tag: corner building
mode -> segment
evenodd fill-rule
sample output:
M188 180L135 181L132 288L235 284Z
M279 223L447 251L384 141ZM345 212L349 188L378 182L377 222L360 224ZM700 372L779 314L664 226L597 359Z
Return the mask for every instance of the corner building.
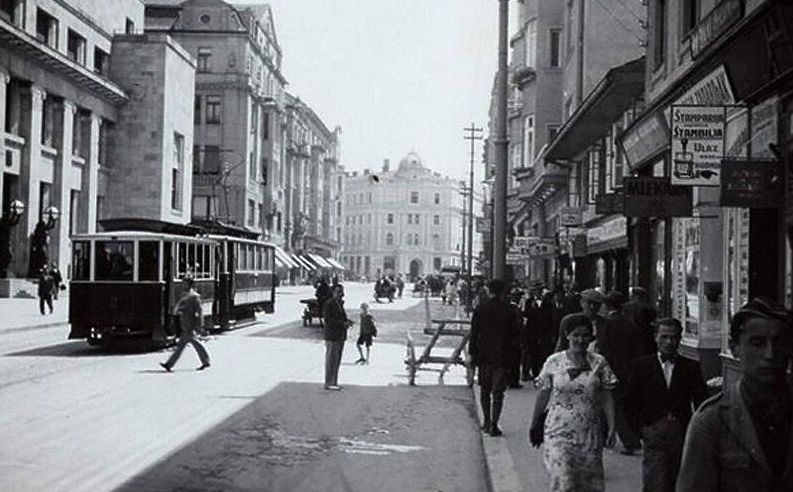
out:
M386 159L380 173L375 173L367 169L361 174L355 172L347 173L344 186L343 239L342 263L355 275L373 278L385 273L402 273L412 280L418 276L438 272L443 266L461 266L463 202L461 182L427 169L421 159L414 151L402 158L396 171L390 170L390 162Z
M184 167L191 157L192 137L189 109L192 89L196 61L167 36L148 36L140 34L144 18L144 5L138 0L117 0L111 3L99 0L10 0L0 3L0 154L5 159L0 174L0 200L4 219L12 215L11 203L25 206L17 224L5 229L3 240L13 254L5 276L10 279L33 276L30 255L32 236L39 223L47 228L49 261L57 261L67 279L70 274L70 234L96 231L100 219L132 215L186 224L191 214L189 199L191 180ZM0 295L14 294L22 287L7 279Z

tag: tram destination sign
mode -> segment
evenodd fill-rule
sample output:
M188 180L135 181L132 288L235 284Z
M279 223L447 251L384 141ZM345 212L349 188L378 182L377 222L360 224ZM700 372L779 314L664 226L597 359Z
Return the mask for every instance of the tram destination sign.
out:
M777 160L769 161L725 160L722 164L722 172L720 202L720 206L727 207L762 208L774 208L782 205L784 198L784 179L783 168Z
M687 186L672 185L669 178L661 177L627 177L623 179L624 205L624 215L628 217L692 217L692 188Z
M726 117L726 106L680 106L672 105L670 128L671 136L672 170L671 183L675 185L698 186L719 186L720 165L724 155L724 148Z

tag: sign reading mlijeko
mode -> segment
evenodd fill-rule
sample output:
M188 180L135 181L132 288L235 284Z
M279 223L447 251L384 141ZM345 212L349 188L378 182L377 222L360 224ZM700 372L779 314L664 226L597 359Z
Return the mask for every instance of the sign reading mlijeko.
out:
M683 186L671 185L669 178L661 177L627 177L623 179L624 201L624 215L628 217L687 217L692 215L692 188Z
M671 184L690 186L719 186L720 165L724 155L724 148L726 117L726 110L724 106L680 106L672 105L670 127L671 137L672 169Z

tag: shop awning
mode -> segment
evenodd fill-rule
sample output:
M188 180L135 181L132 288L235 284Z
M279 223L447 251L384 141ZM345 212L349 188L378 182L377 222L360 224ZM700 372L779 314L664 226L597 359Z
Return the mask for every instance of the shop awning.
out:
M309 253L306 255L320 267L323 268L334 268L333 266L326 261L320 256L316 254Z
M328 257L324 259L329 263L335 268L341 270L345 270L345 267L341 264L335 259L330 257Z
M300 266L293 261L290 257L283 249L278 246L274 246L275 255L275 259L277 264L282 267L289 268L297 268Z
M574 113L559 130L553 141L548 145L545 158L551 161L573 159L597 139L607 134L609 129L614 123L644 91L645 58L642 57L611 69L591 92Z
M291 256L295 261L297 263L304 269L310 272L311 271L316 270L316 267L310 262L301 256L296 254L295 254Z

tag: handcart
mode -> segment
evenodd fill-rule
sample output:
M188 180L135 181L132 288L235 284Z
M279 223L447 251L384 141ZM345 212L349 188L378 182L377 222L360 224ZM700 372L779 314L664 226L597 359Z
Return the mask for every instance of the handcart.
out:
M407 334L407 352L405 363L408 374L409 385L414 386L417 371L428 371L439 372L439 384L443 384L443 377L453 363L464 366L466 370L466 380L469 387L473 386L474 376L474 367L465 349L470 338L470 319L431 319L428 299L425 294L426 325L423 332L432 337L420 356L416 358L416 344L409 330ZM458 337L459 341L449 356L434 356L430 353L441 336L449 336ZM427 364L443 364L442 368L428 367Z
M311 326L314 319L318 320L320 328L324 327L322 315L322 308L319 302L316 298L310 298L306 299L301 299L300 303L305 305L303 313L303 326L306 327Z

